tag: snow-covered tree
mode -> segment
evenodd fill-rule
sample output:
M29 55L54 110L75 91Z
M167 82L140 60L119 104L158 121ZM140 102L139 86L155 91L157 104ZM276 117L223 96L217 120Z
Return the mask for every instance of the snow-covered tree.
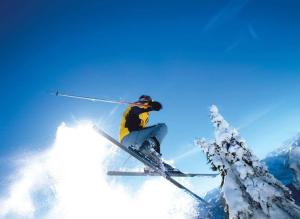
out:
M278 219L289 218L300 218L300 208L295 203L292 197L289 189L271 175L268 171L265 165L262 164L256 156L251 153L247 147L246 142L240 136L237 130L231 127L223 118L219 113L216 106L211 106L210 113L211 120L215 128L215 141L209 142L204 139L198 140L196 142L206 154L213 170L219 171L223 179L221 185L223 196L226 202L225 209L229 217L233 219L242 218L274 218Z

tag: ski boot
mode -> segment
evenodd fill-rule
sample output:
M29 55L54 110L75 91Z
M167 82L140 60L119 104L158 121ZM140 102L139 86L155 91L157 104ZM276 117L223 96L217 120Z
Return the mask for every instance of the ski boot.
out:
M147 157L155 162L164 173L166 171L165 167L161 158L160 147L159 142L154 138L150 138L144 142L140 149L141 153L142 153Z

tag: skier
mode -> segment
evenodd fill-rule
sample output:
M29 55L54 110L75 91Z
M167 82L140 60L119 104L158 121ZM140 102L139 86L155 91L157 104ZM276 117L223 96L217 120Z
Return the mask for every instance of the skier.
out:
M163 139L167 133L167 127L165 124L161 123L152 126L146 127L149 119L149 111L158 111L162 109L162 104L156 101L153 101L151 97L147 95L141 95L138 101L128 106L123 115L120 126L120 134L119 139L122 144L127 147L131 147L144 153L153 153L160 157L161 155L160 150L160 146Z

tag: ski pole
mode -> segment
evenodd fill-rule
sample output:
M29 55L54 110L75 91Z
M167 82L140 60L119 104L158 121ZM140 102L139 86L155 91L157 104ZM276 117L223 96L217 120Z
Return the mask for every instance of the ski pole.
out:
M117 104L124 104L138 106L143 106L143 104L138 103L134 103L122 100L113 100L97 98L82 96L68 94L59 92L59 91L54 92L56 93L52 93L52 95L64 97L76 99L86 100L94 102L101 102Z

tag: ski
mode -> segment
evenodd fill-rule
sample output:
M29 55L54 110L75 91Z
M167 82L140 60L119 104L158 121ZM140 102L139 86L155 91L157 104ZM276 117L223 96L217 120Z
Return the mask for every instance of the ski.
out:
M148 166L167 180L190 195L198 201L199 201L209 206L211 205L199 196L172 178L171 177L168 173L161 170L158 164L154 164L151 160L147 159L144 157L139 153L138 152L128 148L123 145L106 133L100 129L98 127L94 126L95 130L113 144L117 146L144 164Z
M137 171L109 171L108 170L107 175L114 176L161 176L158 172L150 171L139 172ZM214 177L218 175L219 174L207 174L189 173L185 173L178 171L167 171L168 175L172 177Z

